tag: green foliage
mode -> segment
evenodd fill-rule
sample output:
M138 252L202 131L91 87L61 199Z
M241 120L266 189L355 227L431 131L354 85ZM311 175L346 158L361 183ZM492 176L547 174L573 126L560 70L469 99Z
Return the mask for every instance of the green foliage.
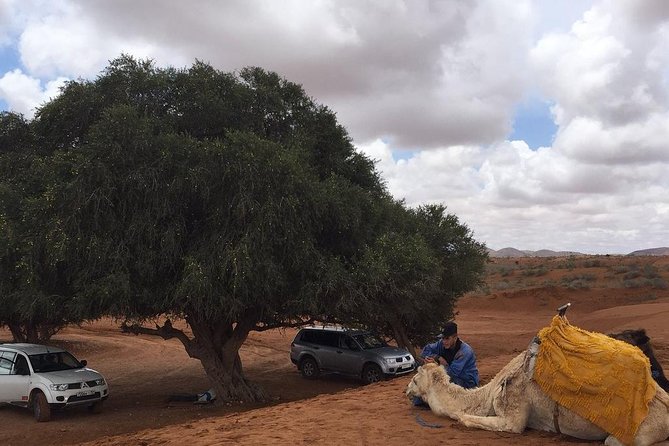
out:
M16 341L45 342L65 324L82 321L71 313L71 293L69 267L64 255L62 241L58 235L58 228L49 227L47 218L50 207L48 191L44 186L50 175L47 161L35 147L36 137L28 122L21 116L5 112L0 117L0 136L2 150L0 156L0 324L9 327Z
M357 266L356 282L362 284L359 295L352 301L342 302L336 313L343 320L352 320L374 329L388 337L395 338L399 344L409 348L432 341L445 322L454 317L453 308L459 297L483 284L482 279L488 255L484 245L475 241L467 227L459 222L456 216L446 213L445 207L438 205L429 205L407 212L400 202L391 211L387 227L373 244L369 245Z
M639 278L627 279L623 281L624 288L638 288L649 287L657 289L667 289L668 286L666 281L664 279L657 277L659 278Z
M576 268L576 260L575 256L571 255L564 260L560 266L562 268L566 269L570 271Z
M603 266L601 260L597 259L587 259L583 261L583 267L586 268L595 268Z
M586 289L590 288L592 283L596 281L596 276L592 274L586 273L584 274L574 274L565 276L561 279L561 283L565 285L568 289Z
M619 265L612 268L613 272L616 274L622 274L626 273L631 269L628 267L623 265Z
M437 204L413 210L391 200L371 160L355 151L347 134L332 112L309 98L301 87L257 67L234 73L223 73L200 61L187 69L157 68L153 63L123 56L113 61L95 81L69 81L60 96L43 106L30 124L17 115L3 115L0 134L3 144L1 182L2 292L7 304L0 313L20 314L23 319L45 315L44 327L108 315L140 322L165 315L184 317L194 331L192 339L167 323L153 334L179 338L191 356L201 359L206 371L230 398L254 397L241 373L238 350L250 331L301 323L307 318L335 319L374 327L404 343L424 341L451 316L456 298L479 285L487 257L484 245L476 242L468 228ZM248 391L235 394L234 389L245 387Z
M542 276L548 274L548 270L545 266L541 265L540 266L534 267L529 269L522 272L522 275L527 277L536 276Z

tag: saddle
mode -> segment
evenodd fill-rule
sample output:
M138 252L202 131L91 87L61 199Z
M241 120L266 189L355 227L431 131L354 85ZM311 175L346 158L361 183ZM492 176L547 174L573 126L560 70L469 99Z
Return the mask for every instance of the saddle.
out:
M534 365L533 378L544 392L560 405L567 408L613 435L626 444L631 444L638 428L648 413L648 405L657 390L650 372L649 360L638 348L600 333L592 333L570 325L565 316L555 315L549 327L541 330L538 335L537 351Z

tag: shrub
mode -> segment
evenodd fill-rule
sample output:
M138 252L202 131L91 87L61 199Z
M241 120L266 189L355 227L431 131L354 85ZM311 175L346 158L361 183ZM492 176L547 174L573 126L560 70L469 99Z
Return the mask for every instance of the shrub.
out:
M523 272L522 275L525 276L542 276L548 274L548 269L544 266L540 266L538 267L532 268Z
M614 266L612 269L615 274L621 274L626 273L630 270L629 267L628 267L624 265L617 265L619 266Z
M631 280L636 278L641 277L641 272L638 270L631 270L633 271L629 271L623 275L623 280Z
M668 289L669 285L665 280L659 277L651 279L651 281L652 287L658 289Z

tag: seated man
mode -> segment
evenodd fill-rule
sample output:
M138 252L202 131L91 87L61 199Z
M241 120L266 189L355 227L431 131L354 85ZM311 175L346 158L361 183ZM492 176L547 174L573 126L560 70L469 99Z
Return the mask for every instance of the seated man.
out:
M423 363L434 362L443 365L452 382L465 388L471 388L479 386L479 375L476 363L476 358L473 349L466 343L459 339L457 329L457 323L450 321L445 325L441 335L441 339L434 343L426 345L423 349L421 355L423 359ZM426 405L418 396L414 401L414 405L421 406Z

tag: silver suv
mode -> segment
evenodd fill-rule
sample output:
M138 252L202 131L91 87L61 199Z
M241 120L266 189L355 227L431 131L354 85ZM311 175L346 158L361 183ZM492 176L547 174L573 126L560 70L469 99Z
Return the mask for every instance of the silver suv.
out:
M92 413L97 413L101 411L103 401L108 397L108 386L103 376L94 370L87 368L85 360L79 361L71 354L62 348L33 344L14 343L16 344L0 344L0 404L9 404L32 408L36 421L50 421L52 408L86 405Z
M376 335L368 331L347 329L339 327L317 326L319 327L305 327L298 332L291 344L290 360L298 367L303 377L310 379L317 378L321 372L328 372L357 377L367 384L379 381L387 377L409 373L415 369L416 363L412 355L405 349L389 346Z

